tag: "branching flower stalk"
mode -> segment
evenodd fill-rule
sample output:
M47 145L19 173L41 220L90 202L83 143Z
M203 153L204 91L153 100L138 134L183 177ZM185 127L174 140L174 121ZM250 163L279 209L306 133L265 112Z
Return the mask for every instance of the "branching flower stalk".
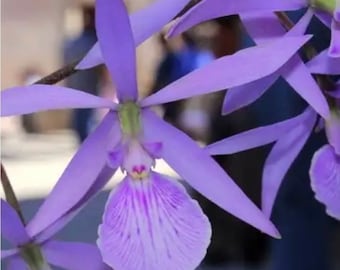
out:
M25 224L24 216L23 215L17 198L6 171L4 166L1 162L1 182L5 195L6 201L14 208L17 213L22 223Z

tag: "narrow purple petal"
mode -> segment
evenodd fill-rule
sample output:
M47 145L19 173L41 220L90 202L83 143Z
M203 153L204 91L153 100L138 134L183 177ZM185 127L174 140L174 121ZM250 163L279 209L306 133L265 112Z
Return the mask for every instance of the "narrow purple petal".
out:
M165 161L184 179L196 190L223 209L264 232L277 238L279 234L274 226L250 200L214 160L210 156L185 134L168 124L150 111L146 110L143 113L144 132L145 138L151 141L161 141L163 144L163 150L162 155Z
M253 82L233 88L229 89L226 93L222 109L222 114L228 114L250 104L260 98L264 93L280 76L280 70L270 75ZM279 37L283 37L286 32L282 25L278 21L277 16L271 12L267 13L259 12L253 12L251 13L241 14L242 21L247 31L257 44L264 44L264 42L269 42Z
M229 114L235 111L252 103L262 96L269 87L278 79L280 75L279 70L270 75L253 82L233 88L227 90L224 100L222 110L223 115Z
M305 13L293 27L289 32L288 35L291 36L298 35L302 35L306 32L309 25L314 14L314 10L310 8L305 12ZM276 16L275 14L274 16Z
M247 31L257 44L262 44L265 42L271 41L276 38L283 37L286 32L285 28L278 22L278 18L274 13L270 12L254 12L250 13L240 14L241 20Z
M138 44L142 43L145 40L154 34L158 32L180 12L191 0L159 0L153 2L145 8L131 15L131 25L133 30L134 38Z
M311 105L322 117L327 118L329 117L329 108L327 102L318 85L303 62L298 55L294 55L275 76L265 79L261 79L253 85L246 85L241 88L245 94L239 92L238 97L239 102L234 103L234 99L228 101L228 96L226 96L224 107L230 106L231 108L235 107L237 109L254 101L263 94L264 90L266 90L278 76L282 75L295 91ZM275 14L268 14L263 16L262 14L248 15L241 16L248 31L258 45L265 41L268 42L268 37L275 36L299 36L304 34L313 15L312 10L308 10L295 26L287 33L275 16ZM241 94L245 97L242 102ZM269 25L262 27L265 23ZM228 112L233 110L225 110ZM264 17L266 20L262 21ZM251 88L254 87L255 91ZM252 24L257 21L257 23Z
M328 55L331 57L340 59L340 22L333 20L331 26L331 40L330 47L328 51Z
M230 0L227 2L224 0L203 0L198 4L196 5L180 18L180 19L172 28L169 33L169 36L177 35L198 24L205 21L216 18L231 15L242 13L255 12L266 12L281 11L296 10L305 7L307 3L305 0L273 0L269 1L265 0L259 0L255 1L251 0L244 0L240 1L236 0Z
M45 85L30 85L32 86L14 87L1 91L1 116L19 115L48 110L56 109L79 108L109 108L113 109L115 106L113 102L107 99L102 98L80 91L65 87Z
M210 242L211 232L210 224L207 218L203 213L197 202L191 199L181 184L175 180L156 173L151 173L150 178L139 180L134 180L127 177L112 191L104 212L103 221L99 228L99 234L98 245L104 261L114 269L135 270L156 270L161 269L168 270L179 269L177 270L195 269L205 256L207 248Z
M145 150L153 157L151 158L157 159L161 158L162 150L162 149L163 146L161 142L144 142L142 145Z
M74 270L83 270L85 269L98 270L111 269L104 265L98 248L94 245L86 243L73 242L55 241L49 241L43 245L43 252L46 259L50 264L61 267L65 269Z
M326 119L329 117L330 113L328 104L326 99L317 83L311 75L308 69L302 61L298 55L296 55L287 63L283 69L282 75L286 80L299 95L308 102L311 107L319 114Z
M28 242L30 241L30 239L26 231L24 226L21 221L18 215L15 211L7 202L2 199L1 200L1 235L7 240L14 246L18 246Z
M123 0L97 0L96 5L96 27L99 45L101 49L105 63L110 71L114 84L116 85L117 95L120 102L137 100L138 92L136 74L136 56L134 40L131 28L127 11Z
M303 113L293 118L280 122L275 123L270 125L260 127L243 132L219 141L207 146L205 149L210 155L221 155L232 154L247 150L253 148L271 143L277 140L283 136L310 117L314 112L308 107Z
M340 73L340 58L329 57L327 52L329 51L325 50L311 60L306 64L309 69L311 73L320 74L339 75Z
M331 216L339 220L340 220L340 158L335 153L333 148L329 145L325 145L316 152L313 157L310 170L311 185L313 190L315 193L315 198L326 206L326 212Z
M251 13L241 14L240 17L246 29L252 38L259 44L273 40L275 38L284 36L286 33L286 29L283 27L278 18L273 12L253 12ZM297 22L291 30L286 34L289 36L297 36L302 35L305 33L308 26L313 15L313 10L308 9L301 19Z
M134 39L135 46L138 46L148 38L152 36L155 33L159 32L163 27L167 23L177 15L185 6L190 0L159 0L150 4L144 8L130 15L130 21ZM103 63L103 59L100 48L97 42L91 49L81 62L78 64L77 69L86 69Z
M314 13L317 18L326 26L329 28L331 28L332 19L332 15L330 13L323 11L319 9L314 9Z
M305 144L311 133L316 120L316 114L312 111L306 121L296 126L296 127L279 139L273 147L265 162L262 179L262 208L265 214L270 217L276 196L283 179L285 175Z
M273 73L289 60L289 58L306 42L310 39L310 36L302 36L300 37L284 37L276 40L265 45L250 48L242 50L232 55L220 58L205 66L192 72L171 84L154 94L141 101L142 106L149 106L169 102L203 94L215 92L224 89L239 86L257 80Z
M107 182L111 179L113 175L116 171L116 168L114 169L108 166L104 166L104 167L97 178L94 183L81 200L66 213L51 225L46 228L42 232L35 236L35 241L38 243L42 243L50 238L59 231L73 219L92 198L100 192Z
M106 157L109 146L109 140L120 140L120 129L116 114L110 111L97 128L85 141L75 155L49 195L26 228L30 236L34 236L52 224L78 203L88 191L94 183L103 168L106 164Z
M101 52L100 47L98 42L97 41L87 53L84 57L78 64L76 67L76 69L81 70L88 69L104 63L103 57Z
M12 249L6 250L1 250L1 260L5 259L6 258L10 257L18 253L20 251L16 248Z
M15 256L5 260L7 261L5 270L29 270L29 268L26 264L23 259L22 260L19 256Z

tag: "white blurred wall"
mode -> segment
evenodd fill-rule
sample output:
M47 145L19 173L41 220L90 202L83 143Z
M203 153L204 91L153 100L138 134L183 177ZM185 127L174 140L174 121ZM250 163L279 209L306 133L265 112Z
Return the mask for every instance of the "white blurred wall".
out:
M74 35L79 27L79 17L75 11L81 2L93 3L94 1L88 0L1 0L1 89L17 85L23 84L20 77L24 69L34 67L44 75L48 74L61 67L62 44L67 36ZM153 80L153 76L155 65L159 58L159 49L155 38L151 38L138 48L138 78L140 85L140 91L147 92ZM40 132L44 132L56 129L62 129L67 127L69 122L69 112L65 111L52 111L35 114L34 117ZM129 11L137 10L153 0L128 0ZM17 121L9 118L2 121L2 130L17 128Z

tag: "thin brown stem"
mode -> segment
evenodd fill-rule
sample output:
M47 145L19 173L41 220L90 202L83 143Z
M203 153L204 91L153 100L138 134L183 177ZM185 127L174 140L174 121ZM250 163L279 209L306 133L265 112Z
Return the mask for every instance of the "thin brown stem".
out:
M46 84L50 85L55 84L59 82L77 72L77 71L75 68L79 62L80 61L76 61L76 62L70 64L50 74L35 82L34 84Z
M276 15L279 19L281 23L285 28L288 31L294 27L294 24L284 12L275 12Z
M2 163L1 164L1 182L5 195L6 200L15 210L19 216L19 217L24 225L25 223L25 221L21 211L21 209L13 189L5 169Z

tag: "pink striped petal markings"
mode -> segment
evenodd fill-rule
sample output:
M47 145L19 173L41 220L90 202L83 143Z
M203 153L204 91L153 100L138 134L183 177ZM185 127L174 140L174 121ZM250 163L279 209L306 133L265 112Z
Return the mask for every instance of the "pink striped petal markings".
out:
M111 193L106 205L103 221L99 228L99 236L98 245L102 253L103 260L114 269L139 270L147 269L151 270L162 269L166 270L179 269L195 269L204 257L211 238L211 228L209 222L196 201L192 200L182 185L176 180L151 171L147 175L143 165L135 167Z

